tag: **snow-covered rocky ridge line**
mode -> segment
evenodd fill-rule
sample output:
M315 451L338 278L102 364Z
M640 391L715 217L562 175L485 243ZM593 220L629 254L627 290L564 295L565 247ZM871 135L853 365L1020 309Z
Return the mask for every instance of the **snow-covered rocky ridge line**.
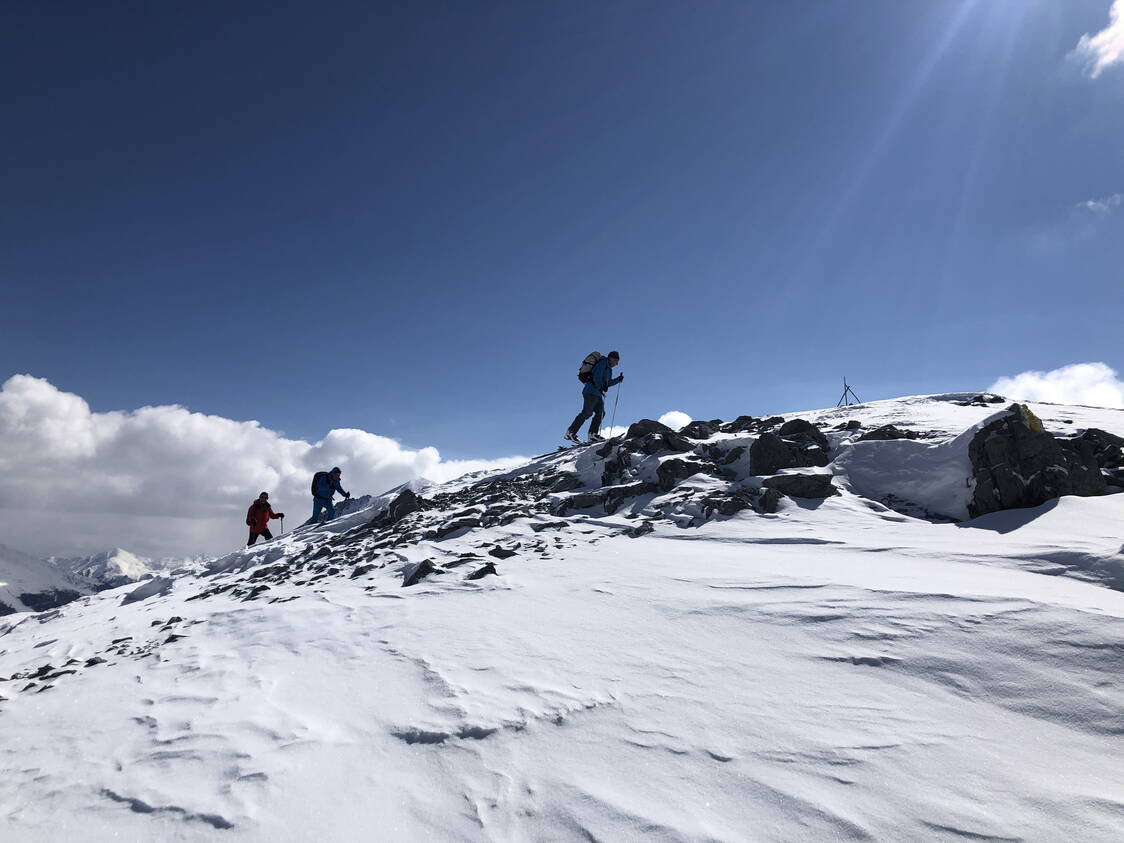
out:
M0 800L11 839L244 836L248 839L632 839L1118 839L1123 829L1119 769L1124 595L1103 586L1118 569L1124 496L1069 497L955 523L911 517L854 490L865 452L884 447L898 493L918 466L959 464L970 478L969 443L1006 405L945 395L732 423L729 430L666 431L646 425L628 439L543 456L515 470L391 492L333 522L216 560L207 576L178 577L89 596L54 611L0 621L0 710L9 774L0 778ZM1121 433L1118 412L1031 405L1048 430L1077 435L1090 428ZM858 440L886 423L916 434L917 440ZM761 473L756 454L808 463ZM889 504L919 514L934 502L897 497Z
M202 560L183 560L167 559L156 561L119 548L81 557L52 557L42 559L0 544L0 616L24 611L44 611L61 606L84 595L133 583L178 569L185 573L200 567Z

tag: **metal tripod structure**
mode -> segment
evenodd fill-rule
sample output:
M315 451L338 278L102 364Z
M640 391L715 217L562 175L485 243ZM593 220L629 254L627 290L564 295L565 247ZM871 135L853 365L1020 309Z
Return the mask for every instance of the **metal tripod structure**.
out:
M844 375L843 386L843 393L836 406L838 407L849 406L853 403L850 399L854 399L853 404L861 404L863 403L847 382L846 378Z

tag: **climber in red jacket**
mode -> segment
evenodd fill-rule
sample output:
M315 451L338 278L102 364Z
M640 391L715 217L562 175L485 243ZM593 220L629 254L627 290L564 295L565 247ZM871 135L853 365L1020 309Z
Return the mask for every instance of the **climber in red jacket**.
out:
M269 519L284 518L284 513L274 513L268 500L268 493L263 491L258 498L249 507L246 518L246 523L250 530L247 546L253 545L258 537L262 535L267 541L273 538L268 526Z

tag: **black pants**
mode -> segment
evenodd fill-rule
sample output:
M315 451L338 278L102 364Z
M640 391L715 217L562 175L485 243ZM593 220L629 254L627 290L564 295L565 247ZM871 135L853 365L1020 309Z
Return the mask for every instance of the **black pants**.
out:
M569 432L576 435L581 426L588 417L592 416L588 434L593 435L598 434L605 410L603 394L591 395L583 393L584 406L569 428Z
M253 545L258 537L260 536L267 540L271 540L273 537L269 529L267 528L259 532L252 530L250 531L247 546Z

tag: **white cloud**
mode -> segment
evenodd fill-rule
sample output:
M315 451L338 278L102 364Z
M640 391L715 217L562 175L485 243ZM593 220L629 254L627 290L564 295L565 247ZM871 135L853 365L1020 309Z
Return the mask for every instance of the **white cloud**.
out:
M1115 370L1103 362L1093 362L1069 365L1048 372L1029 371L1010 377L1002 377L991 385L988 391L1020 400L1117 408L1124 408L1124 381L1120 380Z
M1109 24L1101 31L1092 35L1087 34L1083 35L1074 51L1077 56L1085 62L1086 72L1091 78L1096 78L1106 69L1113 64L1124 62L1124 0L1114 0L1109 12Z
M1101 199L1089 200L1077 204L1078 209L1084 210L1094 214L1104 216L1112 213L1124 206L1124 194L1117 193Z
M286 529L297 526L311 514L309 487L312 472L338 465L343 468L343 486L356 495L380 492L418 476L441 482L471 471L511 466L525 459L443 461L436 448L407 449L392 439L356 429L335 429L317 443L288 439L254 421L241 422L170 406L144 407L131 412L94 413L80 396L60 391L46 380L17 374L0 387L0 537L5 543L37 553L84 553L119 545L150 556L221 552L242 543L244 510L259 491L268 490L277 510L286 512Z
M692 419L689 415L681 411L670 411L659 417L658 421L676 431L691 423Z

